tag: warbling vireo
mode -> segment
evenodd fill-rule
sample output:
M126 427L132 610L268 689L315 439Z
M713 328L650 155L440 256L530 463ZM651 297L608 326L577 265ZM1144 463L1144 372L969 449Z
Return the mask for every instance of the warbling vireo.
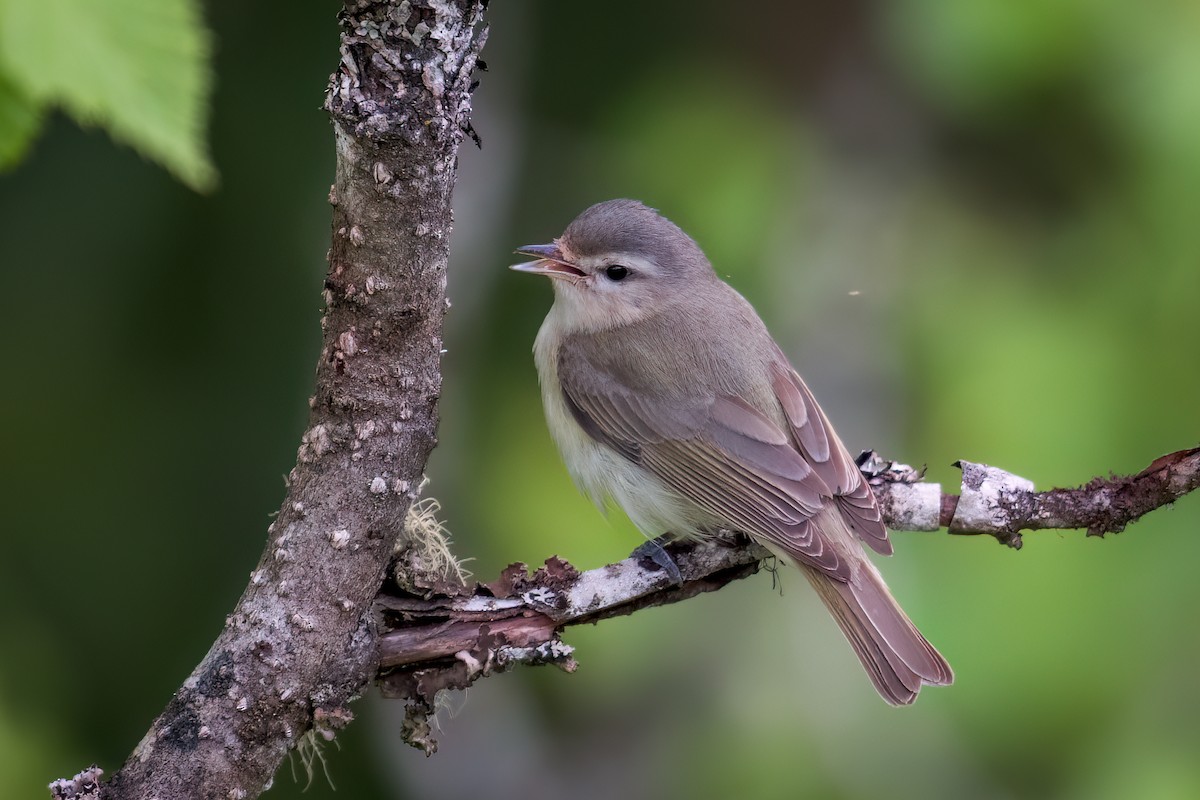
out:
M582 212L552 244L521 247L518 252L538 258L511 268L552 278L555 301L535 340L534 351L549 429L575 482L603 508L607 498L614 500L644 534L698 536L722 527L743 532L804 573L836 620L882 697L891 704L911 704L923 684L946 685L953 681L952 669L900 609L858 541L885 555L893 552L874 495L814 398L748 302L718 277L698 245L676 225L638 201L613 199Z

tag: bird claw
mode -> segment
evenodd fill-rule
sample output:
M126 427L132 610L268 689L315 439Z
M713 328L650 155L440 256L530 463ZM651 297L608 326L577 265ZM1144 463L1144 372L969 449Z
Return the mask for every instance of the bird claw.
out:
M670 542L673 537L667 536L648 540L633 551L631 557L641 560L648 560L652 562L665 572L673 585L680 587L683 583L683 577L676 562L663 546L663 542Z

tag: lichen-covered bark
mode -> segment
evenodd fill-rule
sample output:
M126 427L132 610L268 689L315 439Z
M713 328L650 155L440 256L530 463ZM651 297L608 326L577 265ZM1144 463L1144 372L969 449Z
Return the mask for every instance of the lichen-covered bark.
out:
M332 77L326 105L333 121L337 160L329 270L325 285L324 336L310 418L281 510L269 530L268 543L246 589L216 642L102 793L105 798L248 798L262 793L287 751L312 727L337 728L350 720L345 705L365 688L377 670L377 648L370 610L436 436L446 272L457 148L468 131L472 74L483 39L481 3L458 0L347 3L339 18L343 29L340 64Z

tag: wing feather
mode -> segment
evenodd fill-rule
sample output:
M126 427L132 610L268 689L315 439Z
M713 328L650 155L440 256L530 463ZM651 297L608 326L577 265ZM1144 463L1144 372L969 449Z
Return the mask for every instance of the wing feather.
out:
M673 490L718 520L771 542L788 555L841 581L849 580L851 564L831 539L810 520L834 495L829 483L815 470L810 458L793 444L793 434L740 398L722 395L704 397L652 399L636 394L577 352L564 348L559 355L559 379L566 404L585 432L651 472Z
M893 551L873 493L857 466L836 434L811 392L777 347L776 358L772 365L772 385L804 458L818 476L830 487L851 530L864 542L881 554L890 555Z

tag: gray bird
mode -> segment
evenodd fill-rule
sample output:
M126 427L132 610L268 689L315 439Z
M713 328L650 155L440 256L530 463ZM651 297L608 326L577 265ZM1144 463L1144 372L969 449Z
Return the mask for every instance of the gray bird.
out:
M602 508L612 498L645 535L701 536L721 528L744 532L805 575L840 626L882 697L891 704L911 704L923 684L948 685L954 680L950 666L919 632L893 598L859 541L888 556L893 550L873 494L816 401L749 303L718 277L700 247L675 224L638 201L614 200L588 207L552 244L521 247L518 252L538 258L512 269L551 277L556 299L536 338L534 352L549 429L576 484Z

